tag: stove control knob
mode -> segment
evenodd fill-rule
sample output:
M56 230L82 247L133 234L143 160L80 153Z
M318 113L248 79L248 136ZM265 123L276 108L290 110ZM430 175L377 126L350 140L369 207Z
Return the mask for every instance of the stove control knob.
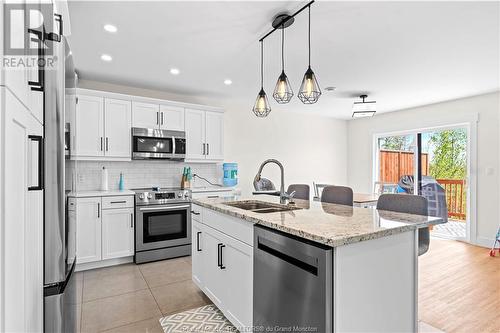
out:
M180 191L177 195L178 198L182 198L183 196L183 195Z
M140 200L144 200L145 197L144 194L140 194L139 197Z
M152 195L150 192L147 197L148 199L152 199Z

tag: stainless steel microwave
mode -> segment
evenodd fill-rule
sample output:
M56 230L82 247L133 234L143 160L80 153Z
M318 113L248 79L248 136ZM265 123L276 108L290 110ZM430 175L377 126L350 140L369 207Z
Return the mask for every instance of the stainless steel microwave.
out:
M136 128L132 128L132 159L165 159L182 160L185 158L186 150L186 137L184 131L175 131L156 129Z

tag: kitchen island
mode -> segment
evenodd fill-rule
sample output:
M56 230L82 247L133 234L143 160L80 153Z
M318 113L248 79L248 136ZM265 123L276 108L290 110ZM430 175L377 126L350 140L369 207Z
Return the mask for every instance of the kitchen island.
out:
M418 228L444 222L439 218L298 200L293 206L279 205L276 197L256 196L244 198L238 197L193 200L192 244L193 280L235 326L242 331L248 331L253 327L255 331L309 331L322 332L371 331L416 332L418 327L417 304L418 272Z

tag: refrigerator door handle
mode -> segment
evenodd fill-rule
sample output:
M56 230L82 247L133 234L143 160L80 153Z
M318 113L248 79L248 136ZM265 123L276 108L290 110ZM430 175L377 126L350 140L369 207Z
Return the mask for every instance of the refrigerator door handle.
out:
M29 154L30 164L29 162L30 171L29 169L28 180L29 184L28 189L30 191L43 190L43 185L44 175L43 171L44 157L43 159L44 153L43 140L42 136L29 135L28 140L30 141ZM36 169L33 168L36 166ZM33 146L37 145L37 147Z

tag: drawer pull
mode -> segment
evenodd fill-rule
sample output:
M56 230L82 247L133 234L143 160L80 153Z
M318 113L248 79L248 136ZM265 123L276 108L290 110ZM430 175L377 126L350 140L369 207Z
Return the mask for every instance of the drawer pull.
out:
M200 247L200 238L201 232L197 232L197 251L200 252L203 250Z
M121 201L113 201L109 202L112 204L120 204L128 202L125 200Z

